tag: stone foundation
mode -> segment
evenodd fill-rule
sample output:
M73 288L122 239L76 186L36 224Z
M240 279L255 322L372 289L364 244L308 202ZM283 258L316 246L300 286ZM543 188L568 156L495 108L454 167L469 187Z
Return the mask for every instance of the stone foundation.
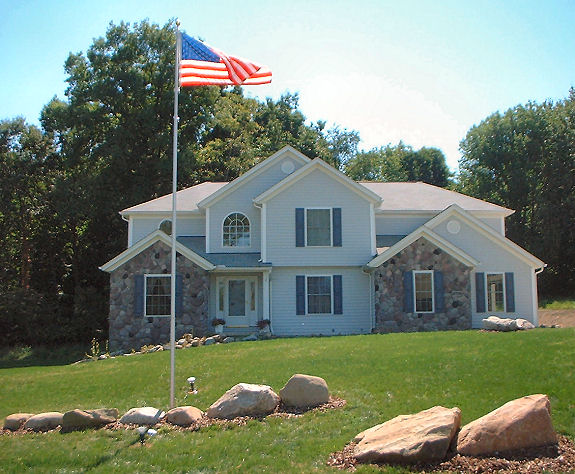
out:
M402 332L431 331L455 329L471 329L471 293L470 276L471 268L466 266L427 240L422 237L384 263L374 271L375 298L376 332ZM442 272L443 276L445 311L434 313L404 313L404 289L403 276L404 272L412 270L438 270Z
M161 242L156 243L110 273L110 300L109 331L110 351L138 349L143 345L169 342L170 332L170 317L150 317L134 316L135 292L135 274L169 274L171 270L170 248ZM210 281L208 272L181 255L177 254L177 273L182 275L183 308L182 313L176 317L176 340L186 332L201 336L208 334L208 308Z

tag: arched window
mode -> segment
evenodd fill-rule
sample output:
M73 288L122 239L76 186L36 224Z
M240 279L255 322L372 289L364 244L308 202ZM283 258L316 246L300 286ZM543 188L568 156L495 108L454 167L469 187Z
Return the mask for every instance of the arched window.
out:
M240 213L231 213L224 219L223 228L223 247L250 247L250 223L248 217Z

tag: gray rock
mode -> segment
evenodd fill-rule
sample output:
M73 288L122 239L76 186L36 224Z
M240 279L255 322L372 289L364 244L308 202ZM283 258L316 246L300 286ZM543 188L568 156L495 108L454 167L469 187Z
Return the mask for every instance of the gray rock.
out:
M329 392L327 384L324 379L320 377L300 374L294 374L280 391L279 395L284 405L296 407L312 407L329 402Z
M230 419L242 416L264 416L273 412L280 402L280 397L269 386L243 383L239 383L230 389L208 408L206 415L212 418L217 418Z
M257 335L255 334L250 334L242 339L242 341L257 341L258 339Z
M517 318L516 321L517 329L520 330L527 330L534 329L535 325L531 323L531 322L527 320L522 318Z
M183 406L174 408L168 411L166 415L166 419L169 423L180 426L188 426L198 421L203 416L203 412L199 409L195 407L191 406Z
M225 343L231 343L235 341L236 340L232 337L228 336L229 337L226 337L220 342Z
M461 416L459 408L448 409L441 406L437 406L412 415L401 415L358 434L354 440L358 443L354 451L354 456L360 463L389 463L410 464L424 462L438 461L445 458L459 428Z
M515 319L507 318L500 318L496 316L490 316L482 320L483 328L487 330L492 330L505 332L517 330L517 323Z
M36 431L48 431L56 428L62 424L63 414L59 412L45 412L31 417L25 422L23 428L26 429L30 429Z
M118 417L118 411L115 407L111 409L81 410L77 409L64 413L62 423L62 431L66 432L88 428L97 428L116 421Z
M216 343L216 341L213 337L209 337L204 341L204 345L212 345Z
M133 408L126 412L119 421L124 424L153 425L157 423L165 416L165 412L153 407L143 407L139 408Z
M4 428L9 430L14 431L18 430L29 419L34 416L34 414L26 413L15 413L6 417L4 421Z

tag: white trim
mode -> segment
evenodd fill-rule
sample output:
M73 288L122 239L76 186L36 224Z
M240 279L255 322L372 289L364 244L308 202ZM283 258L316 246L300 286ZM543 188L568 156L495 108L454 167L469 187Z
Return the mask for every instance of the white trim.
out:
M250 273L254 272L272 272L272 266L260 267L227 267L223 265L218 265L214 267L214 271L224 273L234 273L241 272L246 273L246 272Z
M524 249L501 234L496 230L481 221L469 212L454 203L422 226L433 229L449 218L455 215L465 221L470 227L479 232L493 242L499 245L515 255L528 265L534 268L546 267L545 263Z
M368 274L369 278L370 291L369 295L370 299L370 311L371 329L373 330L374 329L376 325L375 320L376 322L375 307L375 291L374 284L375 286L374 276L374 272L373 274L372 272Z
M334 316L334 302L333 279L334 275L318 274L305 274L305 315L300 316ZM309 313L308 308L308 298L309 294L308 289L308 277L325 277L330 279L330 300L331 300L329 313ZM343 307L343 301L342 304Z
M370 233L371 251L371 255L376 257L377 253L376 232L375 214L374 209L374 204L370 202Z
M124 218L136 217L137 218L171 218L172 216L171 212L165 210L163 211L132 211L128 212L120 211L119 214ZM203 218L203 211L199 210L188 211L184 210L178 210L177 213L178 218L182 217L189 218Z
M150 278L171 278L171 274L144 274L144 293L143 291L144 304L143 317L166 318L170 318L171 314L170 313L163 315L147 315L147 280L150 276ZM171 290L170 292L170 299L171 297Z
M277 183L276 184L253 199L254 203L260 204L271 199L315 170L320 170L330 175L336 180L367 200L375 204L379 204L382 200L380 196L358 183L354 181L336 169L319 158L316 158Z
M243 212L239 211L230 211L223 219L221 225L221 247L224 249L251 249L251 240L252 226L250 218ZM249 233L249 244L246 246L234 246L224 245L224 225L227 218L233 214L238 214L245 217L248 221Z
M539 326L538 307L538 303L537 280L537 272L538 271L534 270L531 275L532 297L533 324L536 326Z
M422 237L427 239L433 244L439 247L464 264L471 267L477 266L480 262L431 230L423 225L411 233L370 261L367 265L367 270L376 268L405 248L413 243Z
M327 207L305 207L304 210L304 243L305 243L304 247L317 248L329 248L333 247L333 208ZM330 245L308 245L307 234L307 210L329 210L330 214L329 221L329 227Z
M133 241L133 232L134 222L131 216L128 219L128 248L132 246L134 242Z
M206 253L209 254L210 252L210 242L211 238L210 225L210 208L207 208L206 211L205 231L206 237L205 245L206 247Z
M111 272L131 259L155 243L160 241L170 248L172 243L170 237L160 230L156 230L140 240L135 244L106 263L98 268L103 271ZM216 268L213 264L180 243L176 242L176 251L202 268L209 271Z
M294 155L296 159L307 165L310 159L294 148L289 145L286 145L277 152L259 163L245 173L208 196L197 203L198 208L206 208L223 198L243 184L248 182L275 163L280 158L288 152Z
M262 310L262 319L270 319L270 276L269 272L264 272L262 275L262 302L263 306Z
M505 272L493 271L489 272L484 270L484 283L485 293L484 297L485 301L485 311L488 313L508 313L507 309L506 286L506 281ZM502 279L503 293L503 311L498 311L495 309L489 309L489 289L488 285L487 280L488 275L501 275Z
M267 262L267 203L263 203L262 207L260 208L261 222L261 256L262 262Z
M421 314L431 314L435 313L435 299L434 276L434 270L413 270L412 273L413 297L413 303L414 313ZM415 278L416 274L427 274L431 275L431 289L432 307L432 311L417 311L417 291L416 280Z

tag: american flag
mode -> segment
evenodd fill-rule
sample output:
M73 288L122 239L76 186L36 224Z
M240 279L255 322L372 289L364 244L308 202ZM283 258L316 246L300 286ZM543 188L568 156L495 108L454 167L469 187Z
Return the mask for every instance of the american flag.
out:
M182 32L182 54L180 64L180 86L193 86L216 85L222 86L235 85L255 85L271 83L272 74L269 68L254 63L250 61L226 54L187 35Z

